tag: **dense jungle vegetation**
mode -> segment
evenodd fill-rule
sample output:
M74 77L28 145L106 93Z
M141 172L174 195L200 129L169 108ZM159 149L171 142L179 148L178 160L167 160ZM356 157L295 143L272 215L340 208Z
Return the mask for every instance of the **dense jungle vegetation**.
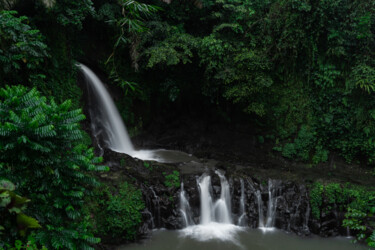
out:
M122 90L121 107L122 115L128 126L139 132L154 121L156 117L182 114L204 116L208 114L213 121L232 123L242 119L254 125L254 130L273 145L272 153L313 166L327 162L330 156L342 157L349 164L368 169L369 174L375 174L375 0L162 0L146 0L141 2L128 0L0 0L0 249L91 249L100 242L100 236L122 237L127 240L134 240L141 211L144 207L140 191L126 181L117 192L99 182L96 173L109 170L94 153L89 136L82 129L80 123L84 119L82 93L77 84L77 62L88 63L110 78L107 82ZM345 225L358 232L359 240L365 240L370 246L375 247L374 215L375 211L375 195L357 188L321 185L317 182L312 190L313 209L322 205L322 197L345 197L350 200ZM110 215L107 221L93 221L91 213ZM96 211L85 206L94 202L104 207L107 211ZM123 220L110 221L120 213L128 213ZM319 217L319 210L313 210L314 216ZM121 200L119 193L129 195Z

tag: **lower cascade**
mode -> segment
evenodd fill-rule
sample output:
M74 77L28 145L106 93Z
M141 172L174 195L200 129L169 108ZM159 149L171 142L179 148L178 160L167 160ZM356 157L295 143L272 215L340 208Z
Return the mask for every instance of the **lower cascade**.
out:
M181 231L184 236L192 237L197 240L204 241L215 239L219 239L225 241L234 241L236 232L242 230L242 228L232 223L231 198L229 184L223 173L216 171L214 172L220 177L221 189L220 196L215 202L212 193L211 176L204 174L197 179L198 188L200 193L200 222L197 226L192 219L191 209L182 183L181 188L180 199L181 215L186 227Z
M231 190L231 185L223 173L217 170L213 176L206 173L197 178L197 188L199 195L199 214L194 215L192 207L189 202L189 195L184 188L184 183L181 183L180 198L180 214L183 227L181 231L182 235L202 241L216 239L235 242L235 237L238 232L243 231L248 227L253 227L249 224L250 218L254 219L254 215L258 216L256 227L264 232L273 231L275 228L278 204L285 203L279 181L274 180L270 180L265 184L260 184L255 186L247 180L247 185L248 189L246 191L244 179L240 179L240 190ZM310 209L309 205L300 204L295 209L295 213L290 215L290 221L295 224L295 218L303 213L305 216L301 222L304 229L308 233L308 224ZM212 184L212 177L220 180L220 186ZM232 196L235 191L239 200L233 200ZM248 204L257 204L251 209ZM232 211L232 203L234 203L234 211Z

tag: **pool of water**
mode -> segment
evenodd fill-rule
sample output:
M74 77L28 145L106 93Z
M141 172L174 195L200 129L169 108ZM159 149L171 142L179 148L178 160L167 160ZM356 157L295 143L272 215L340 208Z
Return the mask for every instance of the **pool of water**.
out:
M198 161L198 159L192 155L184 152L173 150L158 149L156 150L140 150L134 151L131 155L132 157L137 158L143 160L149 160L156 161L164 163L176 163L185 162Z
M196 228L191 227L186 229L177 231L161 230L154 231L152 237L140 243L131 244L118 247L117 250L139 250L143 249L156 250L235 250L323 250L340 250L367 249L365 246L351 243L351 239L343 237L331 238L323 238L315 236L307 237L299 237L291 233L287 233L279 230L265 232L259 229L250 229L237 227L236 229L231 228L228 232L223 231L224 234L219 234L214 231L222 231L218 229L199 228L199 226L195 226ZM211 233L206 230L213 230Z

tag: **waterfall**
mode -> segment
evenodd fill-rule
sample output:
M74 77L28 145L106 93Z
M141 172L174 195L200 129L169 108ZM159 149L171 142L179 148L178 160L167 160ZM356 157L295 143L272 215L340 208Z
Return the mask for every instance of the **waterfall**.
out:
M255 193L256 199L257 197L258 211L258 220L259 218L258 227L260 228L264 228L264 224L263 211L263 203L260 190L257 190Z
M125 126L117 109L111 97L101 81L88 67L82 64L78 64L85 77L89 87L90 87L98 102L96 114L91 115L91 118L93 126L94 134L105 133L105 144L113 150L118 152L122 152L133 156L134 151L135 151L132 143L131 142ZM104 128L104 131L100 131L98 127Z
M152 192L154 196L153 204L154 206L154 211L156 208L157 214L157 219L158 225L156 226L160 227L161 226L161 222L160 205L160 200L159 196L157 196L153 188L151 186L150 189Z
M191 216L191 208L189 203L186 197L184 186L183 182L181 183L180 202L180 210L183 220L185 224L185 227L187 227L191 225L194 225L194 222Z
M275 198L274 195L274 184L272 180L269 180L268 183L269 203L268 201L267 217L266 228L272 228L274 224L274 220L276 212L277 200L276 196Z
M221 192L220 199L217 200L214 206L215 214L215 218L217 222L222 223L230 224L232 223L231 208L231 200L229 184L227 180L223 174L218 171L214 172L220 177L221 185Z
M303 227L306 232L309 232L309 225L308 227L309 218L311 210L309 201L307 201L307 206L305 215L305 219L304 222ZM307 194L306 192L306 197L308 197Z
M147 214L149 216L149 220L151 220L151 228L149 229L154 229L155 227L154 219L152 214L146 207L145 211L141 212L144 214Z
M231 198L230 193L229 184L224 175L217 171L214 172L220 177L221 185L221 192L220 197L213 205L213 200L211 194L211 177L205 174L201 176L198 182L200 193L201 213L200 224L208 224L212 222L215 222L227 224L232 224L231 207Z
M277 187L277 182L270 179L269 178L268 185L268 197L267 212L266 221L264 221L263 212L263 202L261 192L260 190L255 191L255 196L257 199L258 208L259 220L258 227L264 231L272 231L274 228L274 220L275 222L277 203L278 199L276 191Z
M95 99L96 102L91 106L89 112L90 114L92 131L94 136L98 142L104 141L105 146L113 150L121 153L125 153L135 158L138 158L144 160L150 160L169 163L178 162L188 162L198 160L191 155L178 151L161 149L151 150L135 150L127 132L126 128L116 107L108 92L101 81L87 66L78 63L77 66L82 72L86 80L87 86L89 90L89 100L93 101ZM99 149L103 152L102 145L98 144Z
M212 220L212 214L213 208L212 203L212 199L210 191L211 183L211 177L207 175L203 175L198 183L200 192L201 212L200 224L207 224L211 222Z
M199 241L206 241L212 239L219 239L222 241L231 241L236 244L238 244L236 236L236 233L243 230L243 228L235 225L232 223L231 204L230 186L224 175L218 171L214 172L220 177L221 188L220 197L214 202L212 195L211 176L204 174L197 179L197 184L200 196L200 224L196 225L189 223L189 214L188 209L190 206L182 186L180 197L180 205L181 215L183 220L187 226L179 232L184 236L193 238Z
M241 189L240 206L240 214L241 214L238 220L238 225L241 226L246 226L246 218L245 201L245 193L244 182L242 178L240 181L241 185Z

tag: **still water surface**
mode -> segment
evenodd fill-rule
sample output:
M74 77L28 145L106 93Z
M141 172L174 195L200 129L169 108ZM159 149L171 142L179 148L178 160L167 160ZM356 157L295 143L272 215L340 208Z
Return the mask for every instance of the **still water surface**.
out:
M365 246L351 243L351 239L343 237L337 238L323 238L315 236L311 237L299 237L293 234L277 230L265 233L258 229L243 229L238 232L232 240L227 241L223 241L216 239L205 241L200 240L194 237L187 236L184 230L180 231L156 230L151 238L141 243L128 245L117 248L119 250L139 250L143 249L152 250L238 250L320 250L342 250L363 249L367 249Z

